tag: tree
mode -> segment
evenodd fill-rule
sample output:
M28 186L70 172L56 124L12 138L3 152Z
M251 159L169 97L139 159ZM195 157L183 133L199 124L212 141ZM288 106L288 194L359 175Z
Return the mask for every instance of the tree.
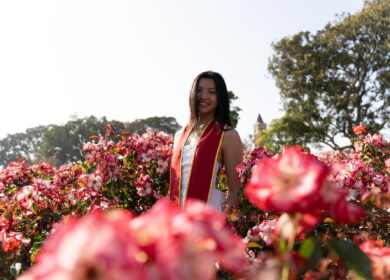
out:
M235 128L237 126L239 119L239 112L243 110L241 108L237 106L233 106L232 102L238 99L238 98L232 91L228 91L228 94L230 102L230 116L232 124L232 126Z
M115 134L119 134L124 131L141 134L149 130L163 131L172 135L181 127L173 117L155 117L144 119L139 119L132 122L122 122L113 120L109 121L104 117L99 119L93 116L82 118L74 116L64 125L56 125L40 126L33 128L27 129L26 132L9 135L0 141L0 166L5 167L9 162L21 159L26 160L28 164L37 163L40 161L45 161L55 165L59 165L78 161L82 159L80 151L84 143L88 141L96 141L90 136L95 136L100 137L104 135L108 124L112 125Z
M144 119L136 119L135 121L129 122L125 124L125 130L134 133L141 135L146 132L151 130L154 131L163 131L170 135L174 135L176 131L180 128L180 126L174 117L160 117L154 116L156 117L151 117Z
M260 144L264 146L267 150L275 154L283 151L283 146L296 145L298 144L305 147L307 142L307 135L310 135L309 131L307 131L307 127L298 119L294 119L294 116L288 116L286 115L279 119L271 121L266 130L261 133L260 137L256 140L256 144Z
M39 148L39 159L49 162L56 165L78 161L82 159L80 151L84 142L95 140L89 137L94 136L100 137L103 136L106 130L106 126L109 124L113 126L117 135L124 131L141 134L149 130L162 131L172 135L180 127L174 117L154 117L143 119L138 119L132 122L122 122L113 120L109 121L104 117L100 119L92 116L84 118L75 118L69 121L64 125L53 125L44 133L42 143Z
M116 128L118 133L124 130L124 123L117 121L108 121L105 117L98 119L93 116L84 118L80 118L68 121L65 125L51 125L44 133L42 142L39 148L38 155L40 160L46 161L52 164L57 165L78 161L82 159L80 151L84 142L91 141L90 136L96 136L100 137L104 135L106 129L106 125L109 124Z
M26 132L13 134L8 135L0 141L0 165L4 167L10 162L20 159L25 159L29 165L30 164L35 163L38 159L37 152L42 141L43 134L44 134L47 128L46 126L39 126L33 128L27 129Z
M351 146L350 144L343 146L338 143L340 137L353 138L352 127L359 124L367 125L374 132L378 132L384 128L388 127L390 115L390 2L385 0L366 1L363 10L353 15L343 16L337 19L335 23L329 24L314 34L307 32L301 32L289 38L285 38L273 45L275 53L269 60L269 70L275 79L280 91L285 113L281 119L274 121L265 134L263 141L277 141L278 146L293 143L299 143L305 145L316 143L324 144L334 149L343 149Z

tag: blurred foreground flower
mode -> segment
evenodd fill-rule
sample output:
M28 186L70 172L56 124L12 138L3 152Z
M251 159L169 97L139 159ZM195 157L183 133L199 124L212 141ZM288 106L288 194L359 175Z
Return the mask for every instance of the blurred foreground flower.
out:
M310 210L320 200L319 191L323 186L330 169L310 154L303 154L298 146L293 147L286 147L284 153L279 155L275 158L265 159L259 162L257 168L253 170L251 179L245 190L245 192L250 201L260 209L266 211L273 211L286 212L290 213Z
M216 275L215 263L219 262L223 267L234 272L241 272L244 265L243 243L225 225L225 219L224 215L200 202L196 201L189 201L184 211L170 204L168 200L162 199L148 212L136 218L126 211L122 210L116 210L106 213L97 210L82 218L70 218L62 222L43 246L37 257L37 264L19 278L20 280L39 279L166 279L215 279Z
M298 222L304 228L310 229L321 221L321 214L330 215L338 222L343 223L355 223L365 216L364 210L359 206L347 201L347 193L341 190L329 182L327 177L330 173L330 168L320 161L315 156L303 152L299 146L285 147L284 153L280 154L275 158L263 159L253 171L251 180L244 191L249 200L260 209L264 211L269 211L284 212L293 215L297 213L303 214Z
M360 245L360 249L370 258L372 265L373 272L375 279L385 280L386 279L390 279L390 247L376 246L379 242L375 242L372 240L368 240Z

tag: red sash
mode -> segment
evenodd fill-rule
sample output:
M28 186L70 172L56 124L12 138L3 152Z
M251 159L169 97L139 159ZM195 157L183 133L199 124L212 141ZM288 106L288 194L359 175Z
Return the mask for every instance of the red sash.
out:
M210 195L211 188L213 183L214 172L219 150L223 139L223 129L220 128L214 119L205 129L197 145L192 162L187 189L183 204L184 204L187 197L199 199L203 201L208 202ZM185 143L191 131L191 130L187 125L184 129L174 149L172 159L170 171L170 187L169 192L170 200L174 203L180 204L181 174L182 151Z

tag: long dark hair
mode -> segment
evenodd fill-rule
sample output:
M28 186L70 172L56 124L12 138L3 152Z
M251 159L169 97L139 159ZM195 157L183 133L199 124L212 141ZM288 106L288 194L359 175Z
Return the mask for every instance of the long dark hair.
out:
M190 126L193 126L196 122L198 118L198 105L196 93L198 88L199 82L202 78L212 79L215 83L217 95L217 99L218 103L215 112L215 118L219 125L226 125L232 127L230 116L230 104L229 97L226 84L223 78L219 73L211 71L206 71L199 74L194 80L191 88L189 101L190 111Z

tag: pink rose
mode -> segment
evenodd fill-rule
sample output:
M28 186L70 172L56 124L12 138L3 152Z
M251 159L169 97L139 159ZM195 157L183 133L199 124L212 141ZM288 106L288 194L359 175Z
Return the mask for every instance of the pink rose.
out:
M35 279L89 279L91 276L94 279L142 279L142 263L136 258L142 253L130 237L128 223L132 220L132 216L126 211L116 211L106 215L99 211L96 211L91 214L82 218L69 218L63 221L49 237L43 246L37 257L37 264L19 278L20 280Z
M19 278L20 280L39 279L146 279L215 279L216 275L215 265L217 262L224 267L234 272L240 272L244 266L244 248L240 238L233 233L225 224L225 215L201 202L188 200L184 211L171 203L166 199L160 199L150 211L136 218L132 217L126 210L115 210L106 214L98 210L92 212L88 215L81 218L70 218L62 222L50 236L37 256L37 264Z
M312 155L302 153L300 147L286 147L284 153L279 155L275 158L267 159L263 159L253 171L251 180L245 190L245 193L249 200L260 209L266 211L276 211L293 213L298 211L309 211L319 200L319 191L323 186L328 174L330 173L330 168L326 166Z
M373 274L375 279L384 280L390 278L390 247L386 247L376 246L376 243L372 240L368 240L361 244L360 248L370 259L372 263Z

